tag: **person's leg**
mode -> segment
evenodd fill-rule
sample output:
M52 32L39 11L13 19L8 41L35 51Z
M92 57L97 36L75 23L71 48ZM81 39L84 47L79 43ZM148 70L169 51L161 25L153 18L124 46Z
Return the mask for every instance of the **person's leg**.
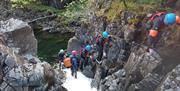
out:
M103 56L103 49L102 47L99 51L98 57L98 61L102 61L101 60Z
M75 77L76 79L77 77L77 71L78 67L75 67L74 73Z
M81 65L81 69L83 72L85 62L85 58L82 58L82 62L81 60L82 64Z
M71 75L73 76L74 75L73 66L71 68Z
M62 68L62 64L60 59L59 61L59 68L61 71Z
M155 47L155 39L150 36L148 36L148 47L153 48Z
M161 39L162 33L163 32L159 32L158 35L154 40L154 47L156 50L157 46L157 45L160 39Z
M84 66L85 68L88 64L88 58L87 57L85 59Z

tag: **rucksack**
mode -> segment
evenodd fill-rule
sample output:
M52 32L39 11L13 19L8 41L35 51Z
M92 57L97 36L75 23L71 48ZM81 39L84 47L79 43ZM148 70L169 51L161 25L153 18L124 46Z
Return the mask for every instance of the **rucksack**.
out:
M166 14L166 12L159 12L154 14L150 17L149 21L152 22L155 18L160 16Z
M167 13L165 12L160 12L156 13L150 16L150 17L146 25L146 29L147 27L146 31L147 30L151 29L153 27L153 23L154 19L163 15ZM164 25L163 24L163 22L161 22L160 26Z
M70 68L72 66L71 61L71 59L69 58L65 58L64 61L64 65L66 68Z

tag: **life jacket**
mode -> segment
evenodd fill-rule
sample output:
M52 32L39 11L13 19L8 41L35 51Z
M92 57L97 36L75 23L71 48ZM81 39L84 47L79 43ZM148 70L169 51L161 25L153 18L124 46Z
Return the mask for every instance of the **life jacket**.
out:
M80 55L83 57L87 57L88 53L89 52L84 49L86 48L82 48L80 51Z
M100 38L103 36L99 33L98 34L95 39L96 43L98 43Z
M98 45L102 45L106 44L106 43L108 40L102 37L100 37L99 39L98 37L96 44Z
M72 66L71 62L71 58L65 58L64 61L64 65L66 68L70 68Z

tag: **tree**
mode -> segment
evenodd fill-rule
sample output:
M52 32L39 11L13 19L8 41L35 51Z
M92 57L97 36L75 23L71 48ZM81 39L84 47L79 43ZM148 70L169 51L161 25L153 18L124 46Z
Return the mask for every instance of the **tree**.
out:
M46 5L51 6L58 9L64 9L65 7L66 6L73 1L76 1L74 0L39 0L43 3L42 4Z
M125 8L129 8L128 7L126 3L126 0L123 0L123 5L124 3Z

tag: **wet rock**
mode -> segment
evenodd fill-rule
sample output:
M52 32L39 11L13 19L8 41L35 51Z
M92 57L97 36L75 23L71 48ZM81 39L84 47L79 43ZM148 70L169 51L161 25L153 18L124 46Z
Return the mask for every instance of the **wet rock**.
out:
M93 24L91 28L93 32L94 31L97 32L101 32L106 30L107 24L106 17L95 17L97 16L93 17L93 19L91 21L92 25Z
M121 24L121 20L119 19L117 19L111 23L107 25L106 31L110 32L112 35L116 35L115 36L120 38L124 38L124 32L122 30L123 26Z
M81 48L81 42L75 37L71 38L68 42L67 51L70 52L73 50L80 50Z
M132 52L129 58L127 63L126 64L124 68L125 68L125 69L128 73L132 73L136 71L139 71L142 75L143 77L147 75L149 73L153 72L153 70L157 68L159 66L161 66L161 62L162 58L161 60L160 56L154 57L156 56L153 56L147 52L146 53L146 49L144 49L143 47L139 49L135 52Z
M86 66L83 70L83 73L86 77L91 78L95 77L94 76L94 72L92 70L92 66L88 65L90 66Z
M107 76L106 78L101 81L100 90L101 91L122 91L121 84L122 86L123 81L125 78L124 79L125 74L125 70L123 69L121 70L120 70L111 75Z
M157 88L164 76L158 74L161 74L162 70L161 58L155 51L151 54L147 53L146 51L146 47L140 46L136 48L131 53L128 60L123 69L118 68L113 70L112 68L116 68L116 66L110 66L106 65L106 66L102 64L102 67L104 67L108 66L109 68L108 73L105 77L104 79L99 77L96 78L97 74L101 75L98 73L95 74L95 78L96 85L100 85L99 86L100 91L137 91L135 90L141 91L145 91L146 89L150 89L146 91L153 91ZM111 64L110 61L109 64ZM104 59L103 61L105 61ZM100 72L99 70L98 72ZM100 84L99 82L100 80ZM121 70L118 70L119 69Z
M17 20L11 19L11 20L3 22L0 23L5 25L0 25L0 32L3 33L1 41L2 40L6 40L6 42L4 43L0 43L0 89L3 91L46 91L66 91L66 89L61 86L62 84L62 78L60 78L56 75L63 75L63 73L59 73L54 71L50 64L46 63L47 62L42 63L39 59L34 56L36 56L37 46L36 40L30 27L23 22L19 20ZM16 21L16 24L13 23ZM16 50L14 49L18 49L18 51Z
M179 85L180 81L180 65L178 65L178 66L174 68L171 72L169 72L165 78L162 82L162 83L157 90L158 91L179 91L180 89L180 83Z
M142 82L145 88L146 85L148 89L148 84L144 84L147 83L145 82L150 80L153 79L152 82L153 83L155 83L154 85L152 84L152 86L155 86L151 89L157 88L156 87L160 82L160 77L162 78L161 76L159 77L156 77L156 76L157 75L153 74L151 79L151 77L146 79L146 77L149 77L149 73L158 72L156 73L162 72L162 65L161 60L162 60L160 56L154 56L146 52L146 48L144 47L139 47L141 48L137 48L135 52L132 52L124 68L125 69L127 73L126 78L125 90L127 90L128 87L129 89L130 84ZM153 78L155 75L155 78L155 79ZM158 80L159 81L155 81L157 80ZM152 91L154 90L149 90ZM158 55L157 53L156 55ZM159 78L157 79L156 79L156 78ZM150 81L149 83L151 83Z
M163 77L162 75L154 74L149 73L143 80L136 84L133 84L129 87L128 91L138 91L136 90L141 91L155 91L155 90L161 82L161 81Z
M6 59L7 61L6 63L6 61L1 65L5 65L4 66L0 66L4 75L3 76L2 85L1 83L0 88L4 91L11 91L10 89L21 91L26 91L29 89L35 89L40 88L49 90L51 88L53 91L53 88L56 89L58 88L54 87L57 83L58 84L60 85L56 87L63 88L61 86L62 82L61 81L63 80L54 80L56 79L60 79L62 78L58 78L57 73L56 73L48 63L40 63L34 64L27 62L24 60L25 63L18 63L22 60L23 62L23 59L20 60L20 56L16 55L13 55L14 52L11 52L9 48L3 51L6 51L8 55ZM7 85L5 88L3 84L4 82L8 84ZM44 86L44 84L48 84L46 89ZM13 58L13 60L9 60L12 58ZM1 47L0 47L1 50L3 48ZM58 74L59 75L64 75L62 74ZM16 66L13 65L16 64Z
M20 20L15 19L11 18L13 19L10 19L6 21L1 21L0 24L0 32L4 34L4 39L7 45L12 48L15 52L21 54L19 55L25 54L23 55L28 54L36 55L37 51L37 41L34 36L34 34L31 28L27 23Z
M101 80L105 78L107 74L107 71L102 67L98 66L93 80L92 79L91 85L92 87L99 88Z
M9 56L8 56L5 61L5 63L8 67L12 68L16 66L16 62L15 62L14 58L13 58Z
M125 26L121 29L124 30L124 39L129 42L133 41L134 39L135 33L136 32L130 29L129 30L129 26L125 25L127 26Z
M112 39L108 44L108 49L109 49L107 53L107 59L110 60L114 61L117 60L118 56L120 53L121 52L125 49L126 42L122 39L118 38L114 39ZM123 55L124 54L120 55L123 56Z

